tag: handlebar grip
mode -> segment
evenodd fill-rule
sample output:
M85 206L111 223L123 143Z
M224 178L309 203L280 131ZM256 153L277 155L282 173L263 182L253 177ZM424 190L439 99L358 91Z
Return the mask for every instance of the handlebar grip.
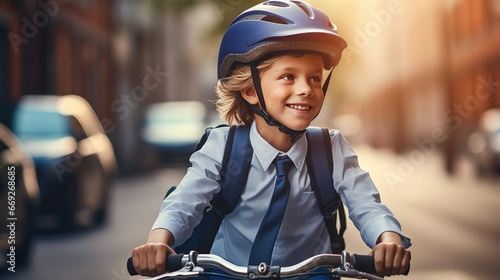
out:
M353 261L353 265L355 269L368 273L376 273L374 259L373 255L362 255L354 254L352 255ZM408 275L410 271L410 267L409 265L408 270L402 275Z
M361 271L368 273L375 273L376 271L375 266L374 259L373 255L363 255L353 254L352 256L353 260L352 262L355 269Z
M132 257L129 257L127 261L127 270L129 274L129 275L133 276L137 275L137 273L133 265Z
M179 270L183 267L182 260L184 254L169 254L171 255L167 255L166 264L166 270L170 272L173 271ZM132 257L129 257L127 261L127 267L128 273L132 276L138 275L137 271L135 269L133 264Z

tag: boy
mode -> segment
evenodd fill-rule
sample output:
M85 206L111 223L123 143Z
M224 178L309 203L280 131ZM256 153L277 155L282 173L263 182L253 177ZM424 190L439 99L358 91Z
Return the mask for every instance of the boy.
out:
M250 141L254 151L246 187L235 210L223 220L214 242L211 253L216 254L238 265L257 264L264 260L273 265L291 265L317 254L331 252L328 232L312 191L305 158L307 151L307 140L302 134L319 113L327 90L322 87L323 71L332 69L338 64L342 51L347 45L323 12L302 1L268 1L247 10L235 19L224 35L219 54L217 95L217 110L228 123L237 123L251 126ZM203 211L220 188L218 181L228 128L213 129L205 145L191 156L192 165L176 190L166 198L146 244L133 249L132 257L135 269L141 275L152 276L164 273L166 255L174 252L173 248L185 241L202 218ZM411 245L410 241L401 231L399 223L392 214L380 201L378 192L368 174L359 168L356 156L339 131L330 130L334 169L332 176L335 188L348 208L350 218L359 230L365 243L372 248L377 274L387 276L405 273L408 269L411 255L407 248ZM268 238L269 233L263 233L270 216L276 216L279 211L285 212L272 223L282 223L272 240L271 252L262 252L261 239ZM273 210L278 200L275 195L280 192L285 193L286 207L282 210ZM286 164L288 171L276 171ZM278 185L288 185L278 191Z

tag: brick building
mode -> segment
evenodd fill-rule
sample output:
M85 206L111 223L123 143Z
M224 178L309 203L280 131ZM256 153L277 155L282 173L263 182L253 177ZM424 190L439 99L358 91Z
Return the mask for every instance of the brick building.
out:
M34 1L9 1L0 1L0 103L2 122L9 123L9 113L20 96L26 94L76 94L86 98L100 117L112 118L112 113L109 105L113 97L114 87L112 45L112 34L113 30L111 12L113 1L70 1L66 0Z
M84 97L92 106L113 142L120 166L133 165L140 153L139 129L141 111L153 97L164 91L164 87L159 87L144 89L143 85L145 77L162 78L157 76L164 72L163 57L157 42L161 42L163 34L151 26L154 19L146 5L138 1L112 0L108 1L90 0L73 1L65 0L0 0L0 121L10 127L13 109L20 96L29 94L42 95L55 95L75 94Z

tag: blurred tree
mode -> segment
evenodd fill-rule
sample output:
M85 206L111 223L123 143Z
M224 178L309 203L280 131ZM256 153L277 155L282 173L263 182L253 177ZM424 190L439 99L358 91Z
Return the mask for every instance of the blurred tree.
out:
M220 34L224 33L227 28L236 17L244 11L249 8L264 1L260 0L209 0L205 0L211 3L218 14L220 20L213 30L214 34Z
M194 7L202 2L207 1L205 0L150 0L153 6L157 11L168 10L172 11L175 14L181 14L186 11L193 8Z
M217 14L219 21L215 27L211 35L222 34L227 28L235 17L245 10L259 3L264 2L261 0L150 0L155 11L166 11L164 10L172 11L176 15L180 15L194 8L199 5L205 4L213 10Z

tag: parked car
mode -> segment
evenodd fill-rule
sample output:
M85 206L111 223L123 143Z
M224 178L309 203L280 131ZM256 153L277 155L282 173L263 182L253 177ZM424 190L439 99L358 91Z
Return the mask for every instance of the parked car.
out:
M142 131L142 140L156 151L167 161L169 160L188 157L195 149L195 147L203 134L206 127L205 119L207 114L205 105L200 102L194 101L171 101L173 102L153 103L146 109L144 119Z
M33 226L39 201L39 192L34 165L32 160L24 149L21 143L7 127L0 123L0 219L2 222L0 229L0 271L6 271L11 268L15 270L28 264L30 254L31 254L34 235L34 230Z
M476 170L479 175L494 174L492 175L500 176L500 108L494 108L483 113L479 121L478 130L472 133L468 138L468 148L469 152L472 156Z
M13 130L30 153L34 161L40 190L41 206L37 225L39 229L70 228L104 222L107 214L111 186L117 169L117 165L113 147L90 104L84 99L75 95L67 95L61 96L49 95L29 96L22 97L15 109L13 119Z

